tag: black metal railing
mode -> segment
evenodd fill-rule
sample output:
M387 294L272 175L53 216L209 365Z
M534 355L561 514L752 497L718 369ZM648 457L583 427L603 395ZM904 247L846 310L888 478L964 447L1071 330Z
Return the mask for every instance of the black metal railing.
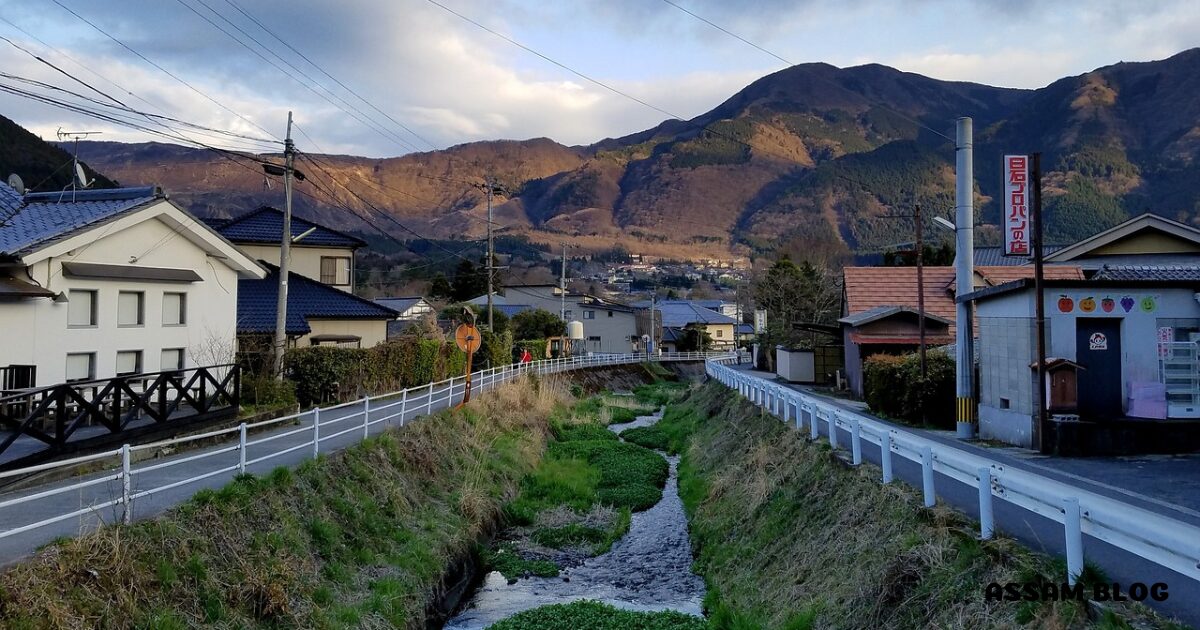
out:
M0 397L10 392L32 388L36 386L37 365L19 365L13 364L5 367L0 365Z
M135 437L205 420L236 415L240 401L240 369L235 363L143 374L131 374L112 378L71 382L0 395L0 469L25 465L67 453L124 441Z

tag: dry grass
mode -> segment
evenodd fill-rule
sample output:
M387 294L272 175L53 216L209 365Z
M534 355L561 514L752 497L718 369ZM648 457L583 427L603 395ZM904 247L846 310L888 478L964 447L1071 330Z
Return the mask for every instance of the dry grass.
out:
M1042 578L1061 581L1061 569L1050 559L1033 553L1011 540L977 541L975 525L950 508L924 509L918 492L902 484L880 485L877 467L846 468L822 445L810 444L777 420L763 417L757 408L731 399L719 386L711 385L696 392L683 405L698 422L680 468L681 493L691 516L691 532L698 549L697 565L710 586L708 609L717 626L736 628L991 628L1030 625L1041 628L1070 628L1091 626L1083 606L1077 603L1045 604L983 602L987 583L1025 582ZM1150 628L1164 622L1141 608L1126 608L1120 615ZM665 423L686 415L669 413Z
M546 446L548 419L568 396L565 387L548 382L512 384L475 400L465 410L441 413L291 471L280 469L263 478L242 478L217 491L202 491L190 502L159 518L126 527L111 527L54 545L0 575L0 626L7 628L179 628L205 625L228 627L424 627L426 605L437 592L449 562L468 553L480 536L494 526L501 504L515 493L519 480L539 461Z

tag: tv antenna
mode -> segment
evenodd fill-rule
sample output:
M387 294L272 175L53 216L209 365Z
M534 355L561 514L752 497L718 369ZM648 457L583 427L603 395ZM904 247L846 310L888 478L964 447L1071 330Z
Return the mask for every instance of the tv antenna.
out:
M75 193L79 188L87 189L95 180L89 181L84 170L79 163L78 158L78 141L93 135L99 135L103 133L99 131L63 131L60 126L57 130L57 136L60 141L73 140L74 144L73 151L73 177L72 181L69 185L72 191L72 202L75 202ZM67 187L62 190L65 192Z

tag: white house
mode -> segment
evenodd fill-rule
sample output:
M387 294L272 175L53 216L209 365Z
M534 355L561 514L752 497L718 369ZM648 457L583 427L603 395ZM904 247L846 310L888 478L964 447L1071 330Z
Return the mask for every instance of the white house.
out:
M634 349L637 337L637 328L633 308L608 302L591 295L567 292L565 298L557 285L547 284L531 285L505 285L503 295L494 296L494 305L517 309L524 307L547 310L557 315L564 311L566 321L578 320L583 324L585 340L583 351L599 353L627 353ZM487 299L486 295L468 300L470 304L486 305Z
M158 187L22 194L0 183L0 370L12 371L11 366L36 372L32 382L22 382L22 387L229 362L234 358L238 278L263 278L267 271L235 246L169 200Z

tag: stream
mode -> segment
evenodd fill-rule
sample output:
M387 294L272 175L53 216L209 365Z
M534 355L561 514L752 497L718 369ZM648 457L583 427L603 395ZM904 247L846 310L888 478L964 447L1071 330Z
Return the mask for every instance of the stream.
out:
M614 544L609 552L586 560L581 565L566 569L556 578L524 578L510 585L498 571L489 573L466 606L444 626L448 629L459 630L481 629L522 611L546 605L585 599L598 600L619 608L638 611L674 610L693 615L702 615L702 601L705 591L703 579L691 572L692 557L686 518L678 492L677 471L678 457L667 456L660 451L669 463L669 476L664 487L662 500L649 509L632 515L629 532ZM608 427L615 432L656 423L663 416L660 410L653 415L637 417L634 421Z

